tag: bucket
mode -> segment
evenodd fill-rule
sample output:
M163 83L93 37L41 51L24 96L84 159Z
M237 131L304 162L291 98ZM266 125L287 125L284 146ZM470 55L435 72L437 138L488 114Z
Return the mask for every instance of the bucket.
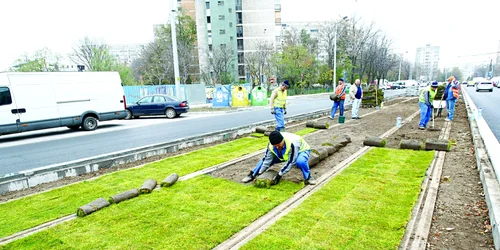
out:
M345 121L345 116L339 116L338 120L339 124L343 124Z

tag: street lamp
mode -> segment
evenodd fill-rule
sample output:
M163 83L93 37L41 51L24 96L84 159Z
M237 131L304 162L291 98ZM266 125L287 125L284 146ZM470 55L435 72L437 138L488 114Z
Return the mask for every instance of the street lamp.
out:
M180 82L180 75L179 70L178 53L177 48L176 29L175 17L176 9L176 2L172 1L171 4L171 12L170 21L171 27L172 45L173 55L174 67L175 85L176 93L176 97L180 99L184 99L181 97Z
M335 24L334 42L334 58L333 75L333 88L334 92L336 88L336 81L337 83L336 76L336 60L337 42L337 37L338 23ZM342 20L347 21L348 19L347 15L342 18Z
M399 82L401 79L401 70L403 58L403 54L402 53L399 67L398 80ZM405 52L408 53L408 51Z

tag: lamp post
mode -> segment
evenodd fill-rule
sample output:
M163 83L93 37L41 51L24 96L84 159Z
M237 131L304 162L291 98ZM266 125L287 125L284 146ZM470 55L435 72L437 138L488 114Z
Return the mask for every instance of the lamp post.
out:
M335 24L334 42L334 57L333 74L333 89L335 92L336 86L336 65L337 43L337 37L338 23ZM347 21L349 17L345 16L341 18L343 19L341 20Z
M398 80L399 82L401 79L401 70L403 58L403 54L402 53L399 67ZM408 51L405 52L408 53Z
M180 75L179 70L178 53L177 49L176 30L175 16L176 10L176 2L172 1L170 21L171 25L172 47L173 51L174 69L175 82L176 96L177 98L182 99L181 97L180 84Z

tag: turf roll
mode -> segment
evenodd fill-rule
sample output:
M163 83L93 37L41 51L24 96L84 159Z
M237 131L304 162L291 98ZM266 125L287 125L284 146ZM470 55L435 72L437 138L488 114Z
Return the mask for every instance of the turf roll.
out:
M179 178L178 174L174 173L172 173L161 182L161 187L169 187L173 185L178 179Z
M142 185L139 190L140 194L146 194L151 193L151 192L157 185L157 181L151 178L146 180L145 181Z
M92 213L110 205L110 202L107 200L103 198L99 198L89 203L78 208L76 213L78 217L83 217L88 215Z
M112 203L116 203L116 204L125 200L133 198L139 196L139 190L137 189L133 189L115 195L110 197L109 200Z

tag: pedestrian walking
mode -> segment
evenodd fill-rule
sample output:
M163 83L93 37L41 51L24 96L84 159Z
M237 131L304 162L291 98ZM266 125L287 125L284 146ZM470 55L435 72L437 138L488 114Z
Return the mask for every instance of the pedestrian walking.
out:
M456 80L454 76L451 76L447 79L448 83L444 92L442 98L446 100L446 106L448 115L445 121L452 121L454 117L455 103L459 96L460 83Z
M433 107L432 103L433 103L435 96L437 92L438 84L438 82L434 81L431 85L426 87L420 92L419 99L420 114L419 129L424 130L426 129L427 124L430 120Z
M333 120L335 116L337 109L339 109L340 114L338 115L343 116L344 114L344 103L346 95L345 93L346 91L346 87L342 78L340 78L338 82L338 85L335 90L335 96L333 100L334 101L330 117L329 118Z
M271 114L273 114L274 115L277 122L276 131L280 131L284 132L285 128L284 115L287 114L286 108L287 90L290 86L288 80L285 80L278 88L274 89L272 93L270 98Z
M242 181L243 183L247 183L255 179L256 176L260 175L269 169L272 165L283 162L287 162L285 164L273 179L271 185L275 185L279 183L280 179L295 166L301 170L304 178L304 183L307 185L316 185L316 180L311 175L308 161L310 154L310 147L306 141L301 137L295 134L284 132L274 131L270 133L268 146L264 157L258 162L256 166Z
M355 79L355 84L350 87L349 94L351 99L353 100L352 105L352 119L360 119L359 114L358 116L359 107L360 107L363 95L363 91L361 85L360 86L361 82L360 79Z

